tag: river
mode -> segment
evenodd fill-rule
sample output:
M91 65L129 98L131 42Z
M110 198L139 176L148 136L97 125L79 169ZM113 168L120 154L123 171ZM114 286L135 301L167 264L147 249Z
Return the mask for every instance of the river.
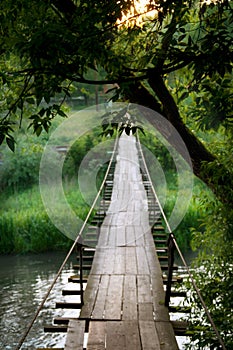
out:
M38 306L46 293L60 266L65 257L64 253L56 253L35 254L31 254L14 256L0 256L0 282L0 349L9 350L15 349L22 335L35 314ZM55 309L55 301L63 301L66 297L61 296L62 286L67 285L67 278L74 273L71 260L66 264L62 276L58 281L51 293L39 317L28 336L22 349L34 349L37 347L50 347L54 346L61 347L64 345L65 334L60 333L44 333L43 328L43 324L51 324L55 316L77 316L72 314L72 310L69 311L69 315L64 314L68 311ZM79 296L76 296L76 301L78 301Z
M0 282L0 350L15 350L16 347L27 327L33 318L38 307L55 276L65 256L65 253L53 253L18 255L0 255ZM67 285L68 277L74 273L72 265L77 262L74 255L68 262L65 267L62 274L52 291L50 296L21 349L34 350L38 347L63 347L65 342L66 333L44 333L43 328L45 324L52 324L53 318L58 316L73 317L78 317L79 311L69 310L55 309L55 302L67 300L79 302L79 296L69 297L62 297L61 292L63 287ZM179 348L183 349L182 343L188 339L183 337L178 337Z

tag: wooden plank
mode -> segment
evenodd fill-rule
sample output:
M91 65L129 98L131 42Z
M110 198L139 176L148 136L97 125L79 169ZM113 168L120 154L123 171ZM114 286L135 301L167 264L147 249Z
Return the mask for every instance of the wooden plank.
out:
M126 275L124 278L123 302L123 310L122 319L125 320L137 320L138 317L137 312L137 291L136 280L136 276L130 275Z
M110 228L108 238L108 247L115 247L116 245L116 227L111 225ZM114 215L113 222L114 220L117 215Z
M97 295L96 300L92 314L92 319L103 319L104 317L105 308L106 298L109 282L109 276L107 275L102 275L101 278Z
M155 322L155 324L162 350L177 350L179 349L177 343L172 325L170 322Z
M154 317L153 312L154 311L153 307L153 303L152 302L150 303L139 303L138 306L138 319L144 321L154 321Z
M151 288L150 283L150 279L148 275L138 275L137 278L137 287L138 299L138 303L151 303L152 301Z
M105 250L107 250L103 247L97 247L96 250L92 265L92 268L90 273L91 275L95 275L100 274L100 273L103 268L105 260Z
M89 350L105 350L105 346L106 328L106 324L105 322L97 321L91 321L89 327L89 333L87 347L86 349Z
M120 274L124 275L125 273L126 268L125 253L125 247L116 247L115 250L115 258L114 265L113 274Z
M137 246L136 249L137 258L137 262L138 274L143 274L141 275L149 274L149 268L146 257L145 248L146 247L141 246Z
M65 344L64 350L83 350L83 346L85 327L85 321L77 320L71 320L68 325L68 331Z
M132 226L127 225L126 228L126 245L129 246L134 246L135 244L135 238L134 227Z
M82 305L81 303L77 302L56 302L56 306L54 307L58 308L71 309L81 309Z
M106 350L127 350L126 345L125 326L123 322L122 321L116 322L112 321L114 322L107 322L106 327Z
M105 319L116 320L120 320L121 318L121 314L122 298L123 288L124 276L122 275L111 275L110 278L109 285L106 297L105 312Z
M166 308L164 304L165 300L165 294L161 280L161 276L152 276L151 282L152 284L153 298L154 310L154 314L155 320L160 321L169 321L169 315L167 307Z
M100 278L100 276L90 275L87 286L84 293L84 304L81 310L80 317L80 319L85 318L91 318L92 312L94 307L96 295L97 294Z
M58 324L63 325L61 324L65 325L69 325L68 324L71 319L76 319L77 321L78 317L77 318L73 317L57 317L55 318L54 318L53 322L55 323L53 324Z
M49 333L47 332L54 333L66 333L67 331L67 325L45 325L44 328L44 332Z
M135 226L134 230L135 232L135 238L136 244L137 246L141 246L141 247L145 245L144 228L145 227L139 226Z
M99 239L98 240L98 245L96 246L100 247L103 247L107 245L109 232L109 227L111 226L107 225L106 224L107 219L105 222L104 220L104 224L102 224L100 231ZM107 215L105 218L106 218L109 216Z
M125 273L128 275L135 275L138 273L137 266L136 249L135 247L126 247L125 250L125 262L126 260L125 267Z
M145 247L145 249L147 260L149 266L149 270L151 275L157 275L161 274L162 277L162 273L158 257L157 256L155 248L153 244Z
M159 350L161 349L160 342L155 325L155 322L153 321L146 321L140 320L139 323L140 334L142 347L143 350Z
M116 228L116 245L119 246L125 246L126 242L126 229L125 227L126 225L122 226L120 226Z
M126 335L126 349L129 350L140 350L141 348L141 347L138 322L136 321L124 321L124 327Z
M105 251L104 260L104 264L102 268L102 269L99 270L99 273L103 274L107 274L111 275L113 273L115 260L115 248L111 247L106 247Z

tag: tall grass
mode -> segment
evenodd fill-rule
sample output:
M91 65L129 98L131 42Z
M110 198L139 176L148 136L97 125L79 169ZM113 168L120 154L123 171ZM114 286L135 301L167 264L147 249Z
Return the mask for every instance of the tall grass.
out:
M203 193L210 192L205 184L200 180L194 177L194 183L192 197L191 199L185 215L180 223L173 233L174 233L177 241L182 251L186 251L191 248L192 234L194 230L204 231L204 227L202 223L205 215L205 211L199 209L202 207L202 203L201 199ZM174 207L177 197L177 190L174 184L168 186L168 193L165 205L164 210L168 219ZM168 182L172 180L173 177L171 173L170 180L168 175Z
M30 189L13 193L5 193L1 195L0 216L0 253L13 253L40 252L49 250L66 249L73 243L57 229L50 220L46 212L41 199L38 186L35 185ZM71 197L70 202L72 202L74 209L78 216L84 218L88 210L88 206L85 206L80 195L77 193L75 197Z

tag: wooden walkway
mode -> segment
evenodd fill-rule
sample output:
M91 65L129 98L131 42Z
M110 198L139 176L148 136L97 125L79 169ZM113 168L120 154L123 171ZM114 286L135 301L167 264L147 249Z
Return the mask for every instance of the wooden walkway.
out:
M79 320L70 320L68 328L65 350L76 350L83 349L83 333L88 324L88 337L86 350L141 350L177 350L178 348L172 325L169 319L168 309L164 305L165 295L163 287L162 272L155 248L149 222L147 198L140 173L138 156L135 137L122 135L119 141L118 152L111 203L101 228L98 243L84 296L84 301Z

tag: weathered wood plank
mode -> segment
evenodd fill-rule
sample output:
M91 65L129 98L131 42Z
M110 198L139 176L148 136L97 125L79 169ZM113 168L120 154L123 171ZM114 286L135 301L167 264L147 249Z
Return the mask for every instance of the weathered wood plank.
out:
M103 319L104 317L105 307L107 292L109 284L109 276L107 275L102 275L101 278L97 295L96 300L92 314L92 319Z
M122 275L111 275L110 278L109 285L106 298L105 311L105 319L114 320L120 320L121 318L121 314L122 298L123 288L124 276Z
M139 303L138 306L138 319L144 321L154 321L154 317L153 312L154 311L153 307L153 303L152 302L150 303Z
M125 325L122 321L116 322L112 321L114 322L107 322L106 327L106 350L127 350L126 345Z
M137 287L138 299L138 303L151 303L152 301L151 288L150 284L150 280L149 275L138 275L137 278Z
M84 304L81 310L80 317L80 319L85 318L91 318L92 312L94 308L95 301L97 292L98 290L100 278L100 276L92 275L90 275L86 289L84 293Z
M140 338L138 322L136 321L124 321L124 327L126 334L126 349L129 350L139 350L141 349L141 345Z
M126 230L125 225L126 227L125 223L123 226L118 226L116 229L116 245L119 246L125 246L126 242Z
M87 350L105 350L105 346L106 328L106 324L105 322L97 321L91 321L90 323L89 330L89 334L87 346Z
M96 252L93 260L92 267L90 274L91 275L96 275L100 273L100 272L103 268L105 261L105 250L107 250L103 247L98 247L97 249L96 247Z
M137 262L138 274L141 275L139 274L145 275L149 275L149 268L148 263L146 257L145 251L145 247L143 246L137 246L136 248Z
M159 276L152 276L151 282L152 284L153 297L154 311L155 320L160 321L169 321L169 315L167 307L166 308L164 304L165 300L165 294L161 280L161 276L157 275Z
M134 226L127 225L126 228L126 245L129 246L133 246L137 243L135 243L135 239Z
M126 275L136 275L138 271L137 268L136 247L126 247L125 250L125 271Z
M125 253L125 247L116 247L115 250L115 258L114 265L113 274L120 274L124 275L125 273L126 268Z
M179 349L177 344L172 325L170 322L155 322L155 324L161 347L161 350L177 350Z
M85 321L77 320L70 320L69 324L68 325L68 333L66 339L64 350L83 350L84 333L85 329Z
M123 310L122 319L125 320L137 320L138 318L137 305L137 291L136 280L136 276L132 275L126 275L124 278L123 302Z
M106 247L105 252L104 259L104 263L103 267L99 270L99 273L106 274L110 275L111 274L113 273L115 260L115 248L113 247Z
M159 350L161 349L160 342L155 325L155 322L153 321L141 321L143 320L139 321L140 337L141 337L142 349L145 350Z
M104 224L102 224L100 231L100 233L98 243L98 247L103 247L107 245L109 232L110 226L109 227L110 223L110 219L109 221L109 226L104 220ZM108 216L104 217L107 218L108 218ZM107 219L106 220L107 222Z
M162 277L162 272L160 266L159 260L157 256L155 248L152 242L152 245L149 245L145 247L145 250L148 264L150 273L152 275L157 275L161 274Z
M108 247L115 247L116 245L116 227L113 222L112 225L110 227L108 239ZM115 213L113 216L113 220L111 221L114 221L116 217Z

